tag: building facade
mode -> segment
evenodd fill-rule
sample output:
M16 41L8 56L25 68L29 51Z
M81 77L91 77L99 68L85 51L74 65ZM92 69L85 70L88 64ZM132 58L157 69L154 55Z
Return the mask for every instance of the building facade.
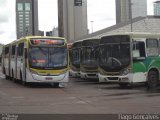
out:
M52 36L58 37L59 36L58 31L58 27L54 27L52 31Z
M68 41L72 42L76 39L87 34L88 34L87 16L87 0L58 0L58 26L59 36L61 37L65 37Z
M128 21L132 18L135 18L140 16L144 17L147 16L147 0L115 0L116 6L116 23L119 23Z
M135 32L148 33L159 33L160 29L160 16L152 16L140 17L142 16L134 18L133 19L132 23L133 29L132 33L133 32L137 33ZM124 22L120 23L117 24L101 30L88 35L84 36L79 39L76 40L80 40L87 39L95 37L97 38L101 37L105 35L114 34L121 33L130 32L131 28L131 25L129 20L128 22Z
M39 35L38 26L38 0L16 0L16 23L17 35L17 39L18 39L24 36L33 35Z
M154 1L154 15L156 16L160 16L160 1L156 1L155 3Z

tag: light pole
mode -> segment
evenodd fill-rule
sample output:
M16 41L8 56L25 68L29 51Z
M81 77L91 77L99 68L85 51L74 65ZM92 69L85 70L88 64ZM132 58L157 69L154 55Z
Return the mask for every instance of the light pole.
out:
M90 21L91 23L91 33L93 33L93 22L95 21Z
M133 27L132 22L133 24L132 17L132 0L129 0L129 13L130 17L131 29L131 33L133 31Z

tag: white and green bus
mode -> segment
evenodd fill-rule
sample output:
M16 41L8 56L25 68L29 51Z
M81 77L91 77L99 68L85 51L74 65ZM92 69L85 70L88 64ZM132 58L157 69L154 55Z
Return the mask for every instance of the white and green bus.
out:
M121 87L125 87L133 83L147 83L148 87L151 88L155 88L158 84L160 76L160 34L142 33L122 33L124 34L119 34L109 35L103 36L100 41L99 54L99 81L102 82L117 82Z

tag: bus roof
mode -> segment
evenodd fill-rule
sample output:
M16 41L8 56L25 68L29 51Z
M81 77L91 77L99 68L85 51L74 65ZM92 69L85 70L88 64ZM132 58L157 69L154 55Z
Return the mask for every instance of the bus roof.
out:
M120 33L110 34L104 35L100 38L102 38L106 36L110 36L121 35L128 35L134 37L139 37L139 38L143 37L144 39L144 37L151 38L160 38L160 33L149 33L145 32L147 33L143 32L123 32L125 33Z
M53 38L62 39L66 39L62 37L47 36L25 36L27 37L23 37L18 40L22 39L27 38L25 39L38 38Z
M17 40L15 40L3 46L6 47L12 45L14 45L18 43L23 41L23 40L35 38L51 38L60 39L64 39L65 41L66 42L67 42L65 38L61 37L47 36L25 36L27 37L23 37Z

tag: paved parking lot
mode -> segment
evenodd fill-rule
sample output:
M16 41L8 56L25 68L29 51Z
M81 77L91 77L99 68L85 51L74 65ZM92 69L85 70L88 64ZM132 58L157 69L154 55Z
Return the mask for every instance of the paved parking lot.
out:
M122 113L159 113L160 109L160 103L159 105L160 97L160 93L158 88L154 91L147 91L144 85L136 85L132 88L121 89L117 84L100 84L95 80L83 80L75 78L70 78L70 82L66 88L54 88L47 84L34 84L30 86L24 86L19 83L13 83L13 81L7 80L3 78L0 78L0 113L24 113L31 114L29 113L48 114L104 114L108 114L113 113L111 114Z

